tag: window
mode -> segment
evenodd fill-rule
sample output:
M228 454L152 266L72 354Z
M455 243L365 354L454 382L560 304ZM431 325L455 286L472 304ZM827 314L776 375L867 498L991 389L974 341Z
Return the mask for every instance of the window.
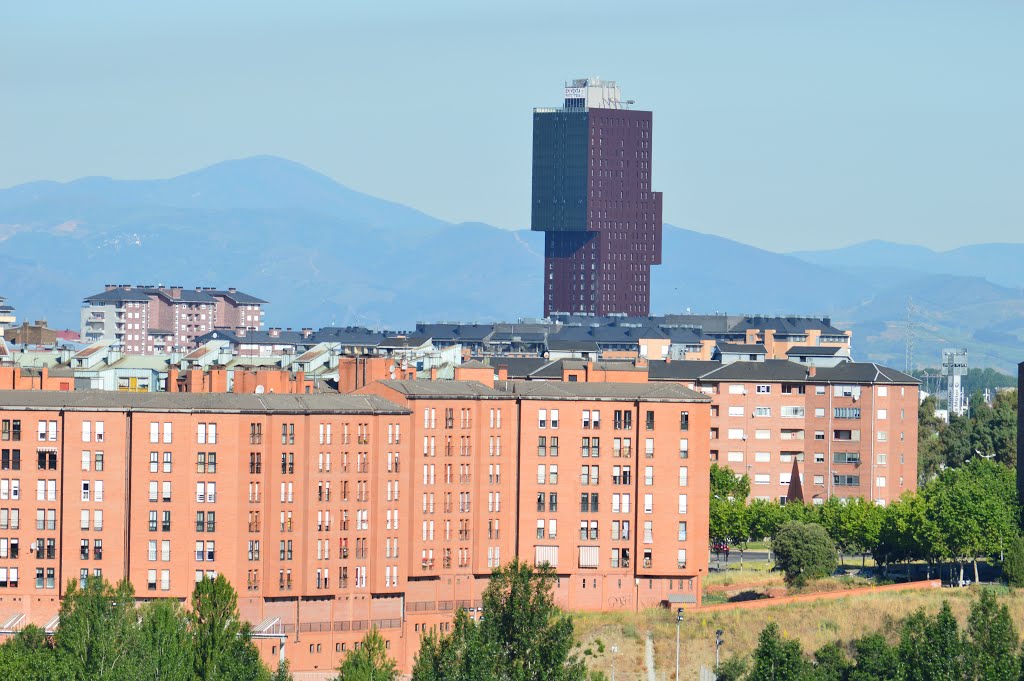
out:
M860 464L861 460L859 452L833 452L833 463L840 464Z
M755 407L753 415L755 417L771 417L771 407L760 407Z
M861 412L860 408L844 407L836 407L834 410L834 418L839 419L861 419Z
M645 430L654 430L655 424L654 411L648 410L645 416Z
M679 521L678 524L677 537L678 541L687 541L687 521Z
M833 477L833 484L836 486L860 486L860 481L859 476L855 475L845 475L835 474Z
M824 486L824 475L813 475L813 481L814 485L819 486Z
M885 409L878 409L877 412L877 419L880 420L886 420L887 418L887 410Z
M746 438L743 428L728 429L728 439L733 440L745 440Z
M762 384L756 386L756 393L761 394L767 394L771 393L771 385Z
M771 430L767 429L759 429L755 431L755 440L767 440L771 439Z
M653 513L653 494L644 494L644 513L649 514Z
M783 418L803 418L805 415L805 409L801 406L783 406L780 410L780 416Z
M755 462L760 463L768 463L771 461L771 457L770 452L755 452Z
M743 406L728 406L728 416L733 417L743 417L745 412Z
M689 415L688 411L680 411L680 431L688 431L689 425Z
M547 427L547 409L539 409L538 412L538 428L543 429Z
M547 454L547 440L546 436L538 436L538 446L537 453L538 457L545 457Z
M770 483L770 474L755 474L754 479L754 483L758 485L766 485Z
M688 509L688 498L687 494L678 494L678 510L679 514L686 514Z
M886 488L886 476L877 476L876 479L876 487L881 488Z

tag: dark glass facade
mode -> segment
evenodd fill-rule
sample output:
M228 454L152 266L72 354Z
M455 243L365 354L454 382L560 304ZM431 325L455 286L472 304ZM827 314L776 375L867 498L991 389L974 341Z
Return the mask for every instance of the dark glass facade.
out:
M650 315L650 266L661 263L662 213L661 193L650 191L652 112L569 106L564 109L538 110L534 114L532 217L531 230L545 232L544 316L556 313Z

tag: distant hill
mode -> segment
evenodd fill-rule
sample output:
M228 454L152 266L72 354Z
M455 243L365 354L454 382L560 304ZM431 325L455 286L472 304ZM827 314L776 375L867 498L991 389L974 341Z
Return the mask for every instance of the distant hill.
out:
M495 320L537 316L541 311L543 235L525 230L511 231L480 223L451 224L411 208L351 190L300 164L272 156L229 161L171 179L130 181L93 177L66 183L35 182L0 191L0 291L24 318L47 318L51 324L77 328L80 299L110 283L235 286L271 301L267 314L268 324L294 327L351 324L407 329L417 320ZM1017 360L1024 331L1024 272L1015 266L1024 256L1024 245L980 245L940 254L921 247L873 242L831 251L778 254L712 235L666 226L662 266L654 268L652 311L830 315L836 323L854 328L856 357L903 366L907 296L915 300L916 354L924 365L935 365L938 349L949 344L967 344L976 363L1009 370Z

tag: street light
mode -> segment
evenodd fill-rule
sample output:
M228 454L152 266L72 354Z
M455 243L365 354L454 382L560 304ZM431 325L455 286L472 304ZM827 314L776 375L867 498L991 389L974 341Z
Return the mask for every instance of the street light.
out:
M724 632L722 629L718 629L715 633L716 638L715 642L716 648L716 673L720 663L719 654L719 650L724 641L722 637Z
M615 657L618 651L617 646L611 646L610 650L612 658L611 681L615 681Z
M683 622L683 608L677 608L677 628L676 651L676 672L675 677L676 681L679 681L679 658L680 636L681 623Z

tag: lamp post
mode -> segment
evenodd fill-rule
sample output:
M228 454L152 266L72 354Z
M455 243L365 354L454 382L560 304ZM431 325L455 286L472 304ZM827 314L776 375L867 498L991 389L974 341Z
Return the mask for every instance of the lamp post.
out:
M610 649L612 656L611 681L615 681L615 657L618 651L617 646L612 646Z
M683 608L677 608L677 628L676 651L676 672L675 677L676 681L679 681L679 658L680 634L681 624L683 620Z
M721 646L724 642L723 635L724 631L722 629L718 629L715 633L716 638L715 642L716 648L716 671L720 665L719 651Z

